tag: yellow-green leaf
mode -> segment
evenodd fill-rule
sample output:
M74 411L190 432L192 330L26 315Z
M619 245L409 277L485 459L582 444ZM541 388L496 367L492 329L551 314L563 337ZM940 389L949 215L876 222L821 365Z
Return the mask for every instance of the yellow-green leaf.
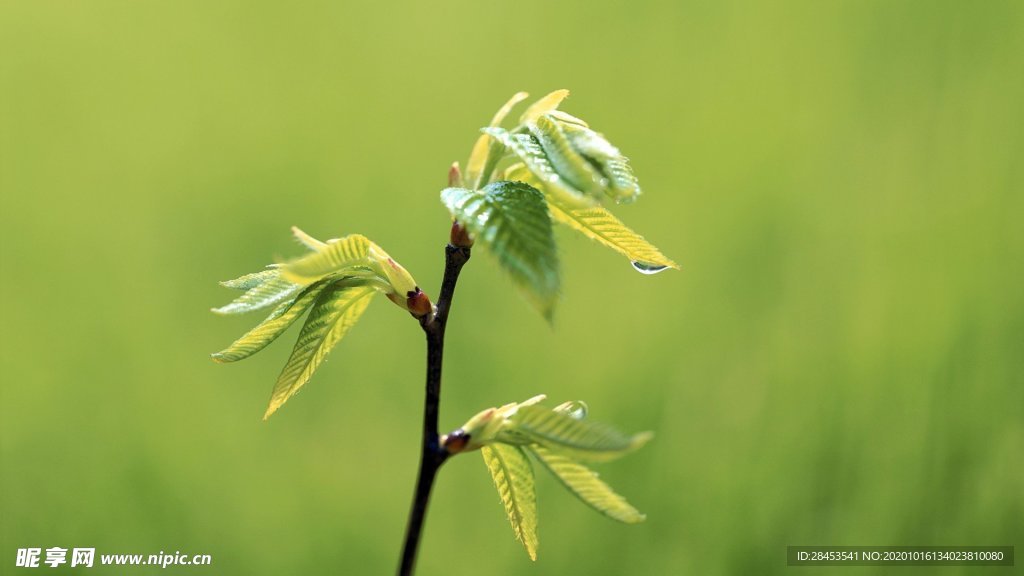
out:
M235 279L219 282L222 286L233 289L247 291L255 287L264 283L268 280L279 277L280 273L276 265L272 265L268 269L253 273L247 274Z
M330 351L356 322L365 310L376 290L372 285L347 286L335 284L320 294L304 324L290 357L281 373L275 386L264 419L267 418L305 385Z
M558 122L574 148L584 155L596 161L602 161L623 156L621 151L600 134L592 130L581 121L575 122L567 120L568 115L559 115L551 114L550 116Z
M636 269L645 273L651 273L669 268L679 269L679 265L664 255L653 245L641 236L626 226L604 207L579 208L575 209L563 208L553 200L548 207L554 220L627 257Z
M602 135L583 125L563 121L558 123L564 132L568 141L574 149L589 160L604 177L605 194L620 203L628 203L634 201L641 192L639 184L626 157Z
M531 560L536 560L538 543L537 532L537 509L534 476L531 464L521 448L504 444L491 444L480 449L484 460L490 472L516 537L524 546Z
M574 124L583 127L588 127L588 123L561 110L551 110L547 115L562 123Z
M223 351L212 354L212 358L219 363L233 362L244 359L261 350L272 342L297 320L309 308L326 286L326 284L317 284L308 288L296 298L280 304L265 320L238 339Z
M524 439L575 459L593 461L604 461L613 460L637 449L650 440L652 434L648 432L629 436L603 424L577 419L566 413L539 406L520 406L509 419L505 433L510 441L519 442Z
M557 254L550 216L543 194L531 186L520 182L499 181L490 184L480 191L457 188L447 188L441 192L442 201L456 220L468 229L475 241L489 248L517 285L522 288L535 306L550 320L559 291L559 275Z
M528 447L542 465L561 481L563 485L589 506L611 518L624 523L640 523L646 518L598 477L597 473L583 465L544 447L536 444Z
M477 140L473 148L466 168L465 183L473 189L479 189L489 182L491 173L504 152L504 146L496 139L486 134L482 134ZM489 126L494 127L500 126L501 123L514 106L529 96L526 92L519 92L503 105L494 116Z
M519 120L522 125L531 122L539 116L550 112L557 109L561 103L569 94L569 90L565 89L558 89L546 95L528 107Z
M512 133L499 128L485 128L484 132L493 136L500 141L520 160L535 180L543 185L545 192L558 198L560 202L566 205L577 207L592 206L597 204L596 198L573 187L570 182L557 172L540 143L531 133Z
M526 125L529 131L538 141L556 172L570 184L574 189L592 196L597 196L601 194L607 181L587 159L574 149L559 124L547 115L540 115L532 122Z
M627 257L635 269L646 274L653 274L669 268L679 269L678 265L642 236L638 234L624 224L609 211L601 206L573 208L562 203L544 187L522 163L510 165L504 172L504 179L526 182L544 191L549 204L549 212L554 220Z
M237 314L249 312L268 307L292 298L305 287L282 278L279 267L259 273L242 277L233 281L229 281L233 287L251 285L244 294L225 306L213 309L213 312L220 314Z
M322 248L312 253L289 262L281 267L283 276L296 284L307 285L332 274L343 273L348 276L372 276L373 272L369 258L369 251L372 244L366 237L358 234L352 234L342 238L329 242Z
M368 254L371 268L385 279L390 288L386 291L404 297L410 292L417 288L417 284L409 272L376 244L371 243Z
M313 237L295 226L294 225L291 229L295 239L308 248L313 251L318 251L326 247L327 243L321 241Z

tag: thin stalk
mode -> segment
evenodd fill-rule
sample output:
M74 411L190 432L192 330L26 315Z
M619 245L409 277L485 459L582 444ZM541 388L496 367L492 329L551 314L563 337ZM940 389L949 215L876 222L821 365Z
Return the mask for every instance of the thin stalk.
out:
M449 244L445 247L445 269L440 293L436 302L437 310L433 317L427 316L421 320L427 343L426 387L420 465L413 501L408 520L401 562L398 572L399 576L409 576L413 574L422 529L434 480L438 470L448 457L448 453L440 446L438 424L445 329L459 274L463 266L470 258L470 249Z

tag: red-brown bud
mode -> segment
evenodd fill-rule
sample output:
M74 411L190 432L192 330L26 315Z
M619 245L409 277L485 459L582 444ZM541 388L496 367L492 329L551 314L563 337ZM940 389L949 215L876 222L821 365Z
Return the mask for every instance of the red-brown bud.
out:
M456 454L464 450L470 439L470 435L460 428L442 437L441 443L446 452L450 454Z
M461 225L458 221L453 221L450 234L450 243L454 246L462 248L469 248L473 246L474 242L467 229Z
M421 318L429 314L433 311L433 306L428 296L421 290L417 287L414 291L409 291L407 294L406 305L408 310L414 317Z

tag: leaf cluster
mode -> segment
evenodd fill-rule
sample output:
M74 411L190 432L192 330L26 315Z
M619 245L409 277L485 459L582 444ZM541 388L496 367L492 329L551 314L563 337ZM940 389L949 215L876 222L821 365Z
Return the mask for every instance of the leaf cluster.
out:
M642 192L626 155L584 121L558 109L569 91L556 90L529 106L512 129L501 127L511 110L528 96L524 93L515 94L495 115L474 146L464 175L456 169L451 187L441 191L441 199L458 224L489 249L535 307L550 321L559 293L559 264L552 226L555 221L627 257L635 269L648 275L679 266L601 205L602 199L624 204L635 200Z
M291 354L276 382L264 418L268 418L307 383L331 350L357 322L374 296L380 292L415 316L433 314L433 307L409 273L378 246L363 236L355 234L322 242L293 227L293 234L310 252L306 255L284 263L269 265L267 269L222 282L223 286L244 292L229 304L213 310L217 314L239 314L274 307L264 320L225 349L211 355L219 363L233 362L247 358L265 348L307 312L307 316Z
M586 420L587 406L582 402L567 402L552 408L540 406L545 397L541 395L520 403L514 403L480 412L455 431L442 437L442 445L453 454L479 449L490 473L516 537L523 545L531 559L535 560L538 546L535 477L529 455L551 473L571 492L587 505L612 519L626 523L642 522L645 517L603 481L583 462L605 462L616 459L643 446L653 435L648 432L632 435L625 435L606 425Z

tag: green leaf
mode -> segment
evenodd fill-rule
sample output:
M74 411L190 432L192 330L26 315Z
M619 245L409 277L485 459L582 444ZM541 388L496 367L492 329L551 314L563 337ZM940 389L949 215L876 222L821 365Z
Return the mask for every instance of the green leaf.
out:
M561 112L549 114L551 119L557 122L574 148L580 153L596 162L619 158L623 156L620 150L609 142L603 135L589 128L585 122Z
M585 128L589 126L585 121L560 110L552 110L546 114L559 122L565 124L565 123L577 125Z
M520 118L520 124L526 124L532 121L541 115L554 111L569 94L569 90L565 89L558 89L546 95L528 107Z
M552 201L548 208L554 220L627 257L635 268L645 273L650 273L668 268L679 269L678 264L662 254L656 247L625 225L606 209L601 207L575 209L563 208Z
M583 465L573 461L565 456L552 451L540 445L535 444L528 447L541 464L561 481L563 485L589 506L611 518L626 523L641 523L645 517L599 478L597 473Z
M247 291L262 284L268 280L279 277L280 273L276 265L272 265L268 269L253 273L247 274L235 279L219 282L222 286L233 289Z
M505 154L506 148L503 142L486 134L482 134L479 138L487 140L486 145L485 162L479 173L470 182L474 189L479 189L487 184L491 182L494 170Z
M574 149L589 160L604 177L605 193L618 203L634 201L642 191L626 157L600 134L584 126L570 122L557 122Z
M354 276L373 276L373 271L369 257L370 248L372 244L366 237L358 234L352 234L342 238L326 243L324 247L312 253L289 262L281 267L283 276L300 285L308 285L329 275L344 273Z
M499 128L484 128L484 132L493 136L501 142L514 155L522 161L525 166L538 182L542 183L546 191L555 196L564 204L577 207L592 206L596 204L596 199L577 189L557 171L541 144L531 133L512 133Z
M570 185L576 190L591 196L600 196L607 182L598 172L589 160L574 149L559 124L547 115L541 115L532 122L526 125L530 133L536 138L554 169Z
M602 424L574 418L570 414L539 406L521 406L509 417L503 439L515 443L529 442L539 444L544 447L575 459L591 461L606 461L615 459L637 449L650 440L652 434L648 432L630 436L625 435L612 428ZM503 440L500 432L498 440Z
M219 314L237 314L250 312L271 306L292 298L305 287L282 278L278 268L264 271L272 274L257 273L248 277L244 276L231 282L236 286L253 285L244 294L225 306L211 310ZM256 275L260 275L257 280Z
M275 386L264 419L266 419L306 384L329 352L358 320L377 291L375 287L366 285L348 286L342 284L334 284L318 296L312 309L304 324L290 357L281 373Z
M311 236L294 225L291 230L296 240L308 248L313 251L318 251L328 246L327 243L321 241Z
M610 184L605 193L610 196L618 203L631 203L640 195L641 191L638 181L634 174L627 158L623 156L618 158L608 160L598 165L600 170L607 178Z
M409 293L418 290L418 285L410 273L376 244L371 243L369 250L369 260L373 271L387 283L386 293L397 295L403 300ZM404 307L403 303L398 304Z
M482 134L477 140L472 150L466 169L465 182L474 189L478 189L490 182L494 168L504 154L505 148L501 142L487 134ZM512 97L494 116L489 126L498 127L513 107L529 96L526 92L519 92Z
M521 448L504 444L494 444L481 448L482 454L503 504L510 523L517 538L524 546L531 560L536 560L538 543L537 532L537 509L534 476L531 463Z
M558 198L550 194L522 164L518 163L508 167L503 174L506 179L526 182L545 191L549 206L549 210L553 220L568 227L601 244L627 257L635 269L646 274L652 274L670 268L679 269L678 265L663 254L652 244L624 224L609 211L601 206L575 208L562 204Z
M331 240L316 248L314 252L284 264L281 268L282 276L299 285L308 285L326 278L356 280L374 285L378 290L387 294L394 303L408 310L407 298L418 290L417 284L410 274L381 248L361 235L353 234L343 238Z
M488 247L517 285L524 289L532 302L547 319L551 320L559 289L558 261L551 220L543 194L527 184L519 182L498 181L490 184L480 191L457 188L447 188L441 192L441 199L456 220L466 227L476 241Z
M327 285L322 283L311 286L296 298L282 303L262 322L224 350L211 355L216 362L223 363L232 362L244 359L261 350L272 342L306 312Z

